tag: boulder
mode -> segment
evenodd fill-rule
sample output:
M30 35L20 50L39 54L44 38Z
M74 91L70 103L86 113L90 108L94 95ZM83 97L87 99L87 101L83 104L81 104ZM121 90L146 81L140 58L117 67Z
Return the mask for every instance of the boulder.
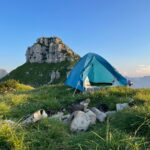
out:
M72 121L70 126L70 130L73 132L77 132L86 131L88 128L90 124L90 120L88 116L87 116L85 112L81 111L75 111L72 115L73 120Z
M95 107L94 107L90 109L92 110L90 111L94 112L98 121L103 122L105 121L106 115L104 112L102 112Z
M90 125L92 125L96 123L96 114L91 111L90 109L86 109L85 113L87 113L85 114L89 117L90 123Z

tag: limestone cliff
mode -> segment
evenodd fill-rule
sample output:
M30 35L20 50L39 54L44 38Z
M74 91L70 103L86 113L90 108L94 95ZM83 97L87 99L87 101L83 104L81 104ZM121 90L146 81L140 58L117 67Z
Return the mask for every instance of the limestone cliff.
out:
M37 39L36 43L35 43L30 47L27 49L26 56L26 61L32 63L45 63L43 62L50 63L56 63L64 61L73 61L78 59L80 57L72 51L69 47L65 45L61 39L57 37L52 37L48 38L44 37L40 37L42 38Z

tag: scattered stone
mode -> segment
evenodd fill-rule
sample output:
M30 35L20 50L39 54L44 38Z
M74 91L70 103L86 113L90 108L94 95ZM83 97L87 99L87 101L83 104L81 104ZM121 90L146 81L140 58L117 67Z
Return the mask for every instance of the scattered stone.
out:
M44 109L41 109L37 111L30 116L28 117L23 121L22 120L22 124L27 124L34 123L40 120L48 117L48 116Z
M107 111L105 114L109 117L110 117L117 113L116 111Z
M116 110L119 111L129 108L129 104L127 103L121 103L123 104L118 103L117 105L116 103Z
M88 128L90 124L90 120L88 116L87 116L85 112L81 111L75 111L72 115L73 120L72 121L70 126L70 130L73 132L77 132L86 131Z
M62 121L62 118L64 114L63 112L59 112L55 114L50 117L51 119L55 119L61 121Z
M89 98L85 100L81 102L80 101L80 105L83 105L84 107L84 112L86 110L90 102L90 99Z
M97 120L101 122L104 122L106 117L106 114L103 112L102 112L95 107L94 107L90 109L92 110L90 111L93 111L96 115Z
M96 123L96 114L91 111L92 110L86 109L85 113L87 113L85 114L89 117L90 123L90 125L92 125Z

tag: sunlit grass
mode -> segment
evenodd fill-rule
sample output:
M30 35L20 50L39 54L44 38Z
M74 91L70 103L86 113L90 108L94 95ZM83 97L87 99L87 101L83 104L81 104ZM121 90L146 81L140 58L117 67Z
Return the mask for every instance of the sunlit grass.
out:
M75 150L83 149L88 150L88 149L93 150L106 150L110 149L115 150L125 150L123 149L132 150L147 150L149 146L150 128L150 89L145 89L137 90L126 88L119 88L121 87L113 88L103 89L94 93L89 94L76 94L73 98L73 90L60 84L58 85L51 85L33 89L32 87L27 90L23 90L18 89L14 92L9 92L5 94L0 94L0 116L1 120L9 119L13 120L17 122L23 117L34 112L39 109L52 109L59 110L62 108L66 108L72 103L81 99L87 98L87 97L91 99L90 107L95 106L101 103L106 103L109 107L110 110L114 110L116 106L116 103L121 103L128 102L132 97L135 101L135 106L133 107L117 113L108 119L108 121L103 123L98 123L90 128L87 132L80 133L76 134L71 133L69 129L69 125L66 125L60 122L55 120L45 119L39 122L34 124L27 127L21 127L20 125L16 125L14 128L7 124L0 126L0 149L34 149L32 150L45 149L57 150L61 149L70 150L70 149Z

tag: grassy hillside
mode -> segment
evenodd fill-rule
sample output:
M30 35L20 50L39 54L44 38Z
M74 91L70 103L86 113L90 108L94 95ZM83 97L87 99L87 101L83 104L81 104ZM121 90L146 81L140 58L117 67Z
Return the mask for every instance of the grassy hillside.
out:
M19 67L14 70L1 80L2 81L4 81L10 79L14 79L20 81L21 83L28 84L34 86L38 86L46 84L51 81L51 73L53 70L56 71L58 70L60 73L60 79L54 81L54 83L61 83L65 81L67 74L68 71L70 71L70 68L76 63L74 62L70 62L67 61L63 62L54 64L42 63L26 63Z
M18 89L17 91L1 95L0 96L0 116L1 120L10 119L17 122L23 117L34 112L35 111L42 108L46 109L50 108L52 109L59 110L62 108L66 108L69 104L82 98L90 98L91 100L90 107L98 105L100 103L107 103L110 109L111 110L115 109L115 104L121 102L128 102L129 98L133 98L136 102L136 106L126 110L119 112L110 118L108 118L106 122L102 123L98 123L90 128L87 132L79 133L74 134L69 131L69 126L58 121L49 119L45 119L39 122L26 127L19 125L13 127L7 123L0 126L0 149L4 150L8 149L23 150L27 149L34 150L83 150L110 150L148 150L150 147L150 89L135 90L127 88L111 88L102 90L92 94L78 94L73 97L73 90L60 84L58 85L45 86L38 88L26 91Z

